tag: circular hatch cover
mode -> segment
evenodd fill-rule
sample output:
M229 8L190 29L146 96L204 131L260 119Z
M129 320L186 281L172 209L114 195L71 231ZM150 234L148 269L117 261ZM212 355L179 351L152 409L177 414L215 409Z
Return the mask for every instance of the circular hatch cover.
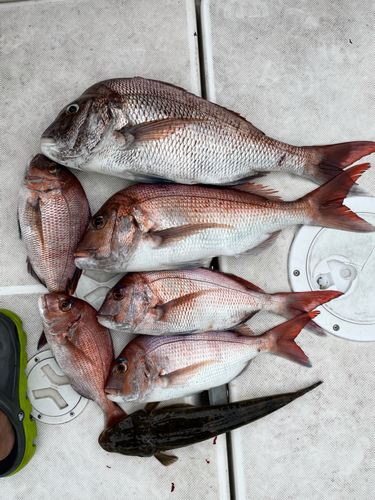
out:
M289 278L293 291L326 290L336 290L343 291L343 295L318 308L320 315L316 317L315 322L325 330L342 338L359 341L375 341L375 233L358 233L311 226L303 226L298 232L292 244L289 255ZM375 198L354 196L346 199L345 204L358 215L375 226Z

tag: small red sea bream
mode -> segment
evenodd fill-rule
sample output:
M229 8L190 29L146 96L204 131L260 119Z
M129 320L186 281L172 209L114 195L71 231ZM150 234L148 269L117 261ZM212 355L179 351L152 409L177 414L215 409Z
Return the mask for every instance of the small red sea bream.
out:
M78 179L65 167L54 162L39 153L32 160L25 174L20 190L18 206L18 218L21 237L26 247L28 256L27 260L29 272L51 292L62 292L73 293L77 284L81 271L75 267L73 253L90 219L90 209L85 193Z
M215 331L190 335L168 336L156 336L140 335L127 344L112 366L108 379L105 385L108 398L116 402L128 401L149 402L166 400L191 395L229 382L242 372L256 355L263 352L271 352L307 367L312 365L303 351L294 341L304 326L319 313L316 311L300 315L257 336L249 336L233 331Z
M261 172L280 171L301 175L321 184L335 176L343 169L366 155L375 152L375 142L359 141L323 146L296 147L268 137L249 122L236 113L210 102L168 83L136 77L112 79L100 82L87 89L82 95L64 107L53 122L42 135L41 151L52 159L69 167L109 174L141 182L159 182L166 179L183 184L201 184L225 185L247 181Z
M96 319L96 310L88 303L80 299L63 294L47 294L39 298L39 308L44 326L44 334L54 357L62 370L67 376L72 387L81 395L96 402L105 413L106 421L106 427L113 425L120 418L127 414L116 404L108 400L105 393L104 386L109 373L114 357L112 341L109 330L98 323Z
M97 269L122 272L139 271L155 271L167 269L183 269L205 266L213 256L229 256L259 253L272 245L282 229L294 224L308 224L344 230L370 232L375 231L375 227L352 212L343 204L343 200L357 179L370 165L362 164L350 168L314 191L295 201L285 202L234 189L172 184L138 184L120 191L111 197L92 218L75 252L77 268L91 270Z
M160 335L179 333L195 333L216 330L225 330L237 327L249 319L260 310L264 310L279 314L289 319L302 313L311 311L320 305L340 296L342 292L332 291L320 291L281 293L268 294L248 281L233 275L203 268L187 270L128 273L109 291L98 313L98 322L109 328L141 334Z

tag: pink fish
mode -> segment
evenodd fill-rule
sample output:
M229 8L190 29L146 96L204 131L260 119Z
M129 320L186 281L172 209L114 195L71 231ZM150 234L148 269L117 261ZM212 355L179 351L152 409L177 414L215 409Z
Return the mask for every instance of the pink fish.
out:
M302 350L294 341L300 331L319 312L312 312L303 314L271 329L259 336L248 336L232 331L216 331L191 335L169 336L154 336L142 335L135 338L126 346L113 364L105 387L108 397L114 401L160 401L185 396L227 383L237 376L246 368L250 360L261 352L271 352L305 366L311 366L310 361Z

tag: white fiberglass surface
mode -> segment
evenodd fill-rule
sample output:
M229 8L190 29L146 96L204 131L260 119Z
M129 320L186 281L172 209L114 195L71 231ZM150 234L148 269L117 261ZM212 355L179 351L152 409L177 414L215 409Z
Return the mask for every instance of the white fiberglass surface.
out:
M62 107L98 81L110 78L139 76L167 81L198 94L200 90L196 35L195 9L193 1L165 1L161 4L148 0L100 1L36 1L0 4L1 29L2 97L0 130L1 138L1 238L0 255L1 261L0 306L13 311L21 317L28 339L27 353L29 358L35 355L42 325L37 306L38 299L43 289L26 271L26 251L18 236L16 216L18 193L25 168L32 157L39 152L40 136ZM55 499L133 498L224 499L229 497L225 436L175 451L180 461L169 467L164 467L154 458L127 457L102 451L97 441L104 424L104 415L98 406L89 401L83 412L67 424L50 425L37 422L36 452L29 464L14 476L1 480L0 495L3 500L19 498ZM85 189L93 214L110 195L127 185L126 181L103 175L74 171ZM113 284L114 274L96 280L92 273L88 273L77 290L78 296L86 298L98 307L101 295ZM116 357L132 336L112 331ZM145 405L122 405L128 413Z
M375 115L373 56L375 49L375 41L370 20L374 14L374 4L371 0L355 3L347 1L276 2L236 0L229 2L203 0L206 74L208 85L208 97L220 104L239 113L271 137L296 145L321 145L359 140L375 140ZM296 340L312 361L313 367L309 369L269 354L258 356L247 371L230 385L230 398L236 400L295 390L322 379L324 383L314 391L273 414L233 433L234 475L237 499L334 499L375 498L374 452L375 440L372 430L375 399L374 355L375 343L356 343L333 336L319 337L304 330ZM288 253L297 228L291 227L283 231L272 248L257 256L220 259L221 269L242 276L270 293L291 291L288 279ZM289 175L273 174L261 179L262 183L276 189L285 200L293 200L316 188L315 183ZM375 196L375 154L361 160L373 164L358 182L368 196ZM261 313L248 323L255 331L260 332L282 321L281 317ZM352 238L346 239L349 245L357 245L359 240L354 232Z

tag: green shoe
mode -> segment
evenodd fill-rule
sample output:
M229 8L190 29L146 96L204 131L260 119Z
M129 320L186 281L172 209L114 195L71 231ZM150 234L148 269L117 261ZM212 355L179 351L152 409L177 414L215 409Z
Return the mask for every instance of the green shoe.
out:
M36 423L30 419L31 405L26 396L27 386L27 381L25 370L27 363L26 346L27 342L25 333L22 328L22 322L18 316L9 310L0 309L0 409L9 419L14 427L16 442L10 454L4 460L0 461L0 477L5 477L16 473L28 463L36 450L32 440L37 436Z

